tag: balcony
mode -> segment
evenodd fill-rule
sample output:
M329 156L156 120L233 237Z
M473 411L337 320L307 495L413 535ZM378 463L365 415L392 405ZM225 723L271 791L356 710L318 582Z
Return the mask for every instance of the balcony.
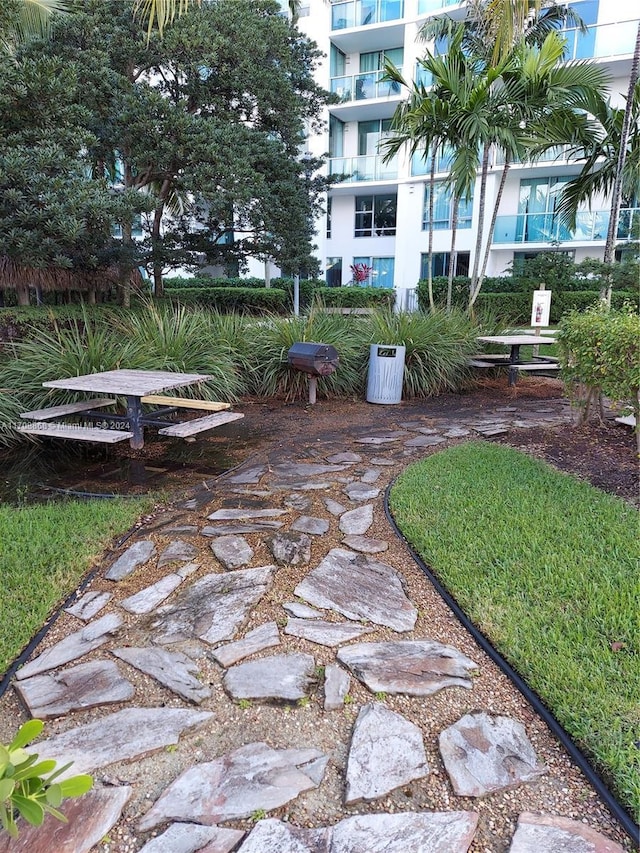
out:
M439 12L448 7L461 5L465 0L418 0L418 14L421 15L434 12L435 13Z
M391 47L401 47L404 43L404 0L349 0L349 2L337 2L333 1L331 8L331 41L344 53L348 55L385 49Z
M610 217L610 210L578 212L575 231L571 231L563 225L558 216L553 213L539 213L510 215L497 217L493 238L493 244L536 243L553 243L605 241ZM640 227L640 208L625 208L620 211L617 240L630 240Z
M402 19L404 14L404 0L347 0L347 2L332 3L332 30L340 30L355 27L368 26L374 24Z
M399 95L401 91L400 84L393 81L383 80L384 70L374 72L368 72L355 75L332 78L330 82L330 91L340 97L340 103L395 96Z
M365 155L356 157L334 158L329 161L329 175L343 175L343 179L337 186L347 183L386 181L397 179L398 168L396 157L385 163L381 155Z
M611 58L632 55L634 51L637 28L637 20L588 26L588 31L584 34L575 29L570 29L560 32L567 40L565 55L565 60L577 60L595 58Z

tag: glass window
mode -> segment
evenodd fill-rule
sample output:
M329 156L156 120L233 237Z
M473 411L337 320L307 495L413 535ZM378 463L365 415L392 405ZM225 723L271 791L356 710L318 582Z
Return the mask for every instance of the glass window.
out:
M338 257L328 257L326 260L326 272L325 274L327 286L332 287L340 287L342 283L342 258Z
M449 275L449 271L451 252L435 252L433 255L433 277L441 277ZM458 252L456 260L456 267L454 273L455 276L468 276L470 265L470 252ZM421 255L421 266L420 275L421 279L428 279L428 252Z
M344 122L332 115L329 117L329 156L336 158L343 157L344 145Z
M401 67L403 63L404 49L402 47L376 51L360 54L360 60L359 71L363 72L378 71L384 69L385 59L389 59L396 67Z
M344 75L346 71L346 55L333 44L331 44L330 53L330 77L335 77Z
M393 193L377 195L356 196L355 203L355 226L354 237L393 236L396 232L397 195Z
M326 237L331 239L332 217L332 197L328 195L327 199L326 216Z
M364 264L371 268L369 280L363 285L368 286L386 288L393 288L394 270L394 257L383 257L379 258L367 256L360 256L353 259L353 264Z
M358 156L379 154L378 147L380 141L390 135L391 127L391 119L377 119L373 120L358 122Z
M443 182L436 182L434 190L433 215L433 224L429 219L429 209L430 187L427 183L425 188L422 229L429 230L430 224L433 230L447 230L452 228L454 201L449 187ZM459 204L457 229L471 229L473 200L463 200Z

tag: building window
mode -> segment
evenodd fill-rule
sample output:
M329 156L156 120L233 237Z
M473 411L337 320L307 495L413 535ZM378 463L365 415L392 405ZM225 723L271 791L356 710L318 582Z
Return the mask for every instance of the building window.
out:
M385 236L394 236L396 232L396 222L397 194L393 194L355 196L355 226L354 237Z
M363 285L382 288L393 288L394 270L394 257L382 257L361 256L353 258L353 265L360 264L364 264L372 269L368 281Z
M326 237L331 239L332 219L332 197L328 195L327 199L326 218Z
M596 25L598 17L599 0L580 0L569 4L570 8L579 16L587 28L587 32L581 32L571 20L560 21L553 21L553 25L566 39L564 54L564 60L587 59L593 58L595 54ZM541 17L544 21L544 9Z
M374 120L358 122L358 156L379 154L378 145L384 139L389 137L391 133L391 119L376 119Z
M429 230L430 226L435 230L444 230L451 229L453 221L454 201L449 187L443 182L436 182L434 187L433 224L429 219L429 209L430 185L425 185L424 203L422 225L422 230ZM457 229L471 229L472 219L472 199L468 201L463 200L459 202Z
M325 274L327 286L332 287L340 287L342 283L342 258L338 257L328 257L326 260L326 272Z
M451 252L435 252L433 255L432 277L445 277L449 275L450 262ZM454 276L468 276L470 265L470 252L458 252L456 260L456 266L454 272ZM421 253L421 260L420 279L428 279L428 253Z
M329 117L329 151L330 157L336 158L340 158L344 156L344 133L345 127L344 122L332 115Z

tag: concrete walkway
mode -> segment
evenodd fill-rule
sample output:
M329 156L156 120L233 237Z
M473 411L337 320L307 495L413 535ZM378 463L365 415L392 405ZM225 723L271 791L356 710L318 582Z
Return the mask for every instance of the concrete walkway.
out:
M632 848L589 786L532 710L451 615L390 529L382 510L384 487L404 465L447 443L499 436L510 430L567 422L569 410L562 400L510 404L452 419L422 415L389 429L373 427L302 451L283 447L230 471L139 529L58 622L17 675L5 711L47 719L40 756L74 763L69 773L91 772L96 782L93 792L65 804L68 825L47 818L42 828L23 828L18 842L0 834L0 853L130 853L376 853L538 852L617 853Z

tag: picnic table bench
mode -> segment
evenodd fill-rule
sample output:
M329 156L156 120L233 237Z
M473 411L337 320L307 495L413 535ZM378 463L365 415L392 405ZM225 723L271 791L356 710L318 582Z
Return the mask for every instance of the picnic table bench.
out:
M111 397L96 397L22 413L20 417L32 419L16 429L21 433L50 437L111 444L128 439L133 450L144 447L144 428L150 426L157 427L160 434L193 440L193 436L216 427L243 418L242 414L228 412L229 403L171 396L159 393L182 387L199 384L211 378L207 375L161 371L127 370L122 369L90 374L42 383L43 387L115 395ZM183 422L174 422L167 418L181 408L213 412L207 416ZM79 414L97 424L89 426L57 420ZM116 406L118 397L126 398L126 414L105 412L104 408ZM145 411L142 405L154 407Z

